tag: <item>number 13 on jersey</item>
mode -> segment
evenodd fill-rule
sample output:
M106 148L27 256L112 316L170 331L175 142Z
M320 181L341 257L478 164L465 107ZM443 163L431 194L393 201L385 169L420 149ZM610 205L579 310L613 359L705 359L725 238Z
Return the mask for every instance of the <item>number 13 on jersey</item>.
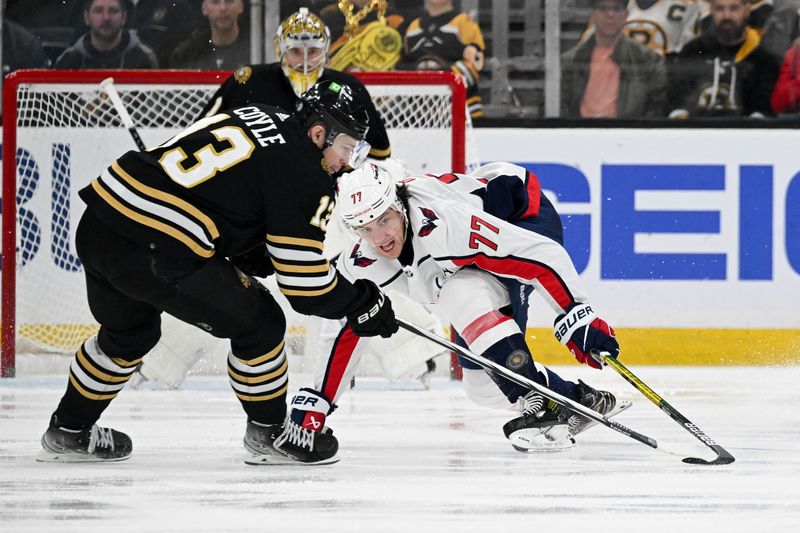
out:
M310 225L320 228L323 232L326 231L327 224L332 214L332 212L335 206L335 201L326 195L320 198L318 207L314 215L309 222Z

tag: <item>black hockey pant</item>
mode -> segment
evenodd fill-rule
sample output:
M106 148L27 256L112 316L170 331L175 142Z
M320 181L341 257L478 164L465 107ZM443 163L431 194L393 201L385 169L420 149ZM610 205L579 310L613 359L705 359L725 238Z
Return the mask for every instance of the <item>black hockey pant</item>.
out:
M97 335L87 340L78 351L71 365L67 390L56 411L60 424L69 427L85 427L94 424L111 401L124 386L143 357L155 346L161 335L160 314L166 312L215 336L231 339L231 352L228 356L229 379L249 418L264 423L282 422L286 412L285 400L288 382L288 365L284 351L285 316L269 292L254 279L242 274L227 259L213 257L178 275L175 269L163 269L160 265L171 262L141 245L118 235L87 211L79 223L76 240L76 249L85 269L89 308L101 327Z

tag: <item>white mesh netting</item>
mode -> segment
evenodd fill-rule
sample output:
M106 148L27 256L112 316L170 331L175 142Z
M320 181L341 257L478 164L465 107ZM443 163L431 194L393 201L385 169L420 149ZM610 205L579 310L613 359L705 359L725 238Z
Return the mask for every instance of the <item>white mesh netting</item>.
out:
M36 353L47 352L70 353L97 328L87 306L81 266L74 249L74 232L83 209L77 192L124 152L135 147L119 116L96 82L88 83L32 83L19 85L16 127L17 196L16 313L17 352ZM413 172L450 171L452 118L450 91L446 86L394 86L376 85L368 87L383 118L391 141L393 156L403 159ZM214 82L206 85L117 84L117 88L145 144L151 146L160 144L195 120L218 84ZM290 321L288 336L290 351L301 353L308 344L305 324L301 320ZM468 165L475 166L479 162L473 144L468 140Z

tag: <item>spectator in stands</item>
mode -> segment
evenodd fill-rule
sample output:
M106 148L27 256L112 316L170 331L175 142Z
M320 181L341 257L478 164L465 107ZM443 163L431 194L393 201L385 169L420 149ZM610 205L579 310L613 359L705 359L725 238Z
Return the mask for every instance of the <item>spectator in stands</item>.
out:
M630 118L663 117L665 112L666 71L663 58L657 52L622 34L628 13L626 0L590 0L590 20L595 30L587 40L562 55L561 97L561 117L606 118Z
M3 17L2 26L2 72L3 76L15 70L26 68L46 68L49 64L47 57L38 39L31 33L21 26ZM5 9L5 0L3 0L3 6Z
M155 52L160 65L167 65L171 54L179 43L190 37L193 30L200 26L203 21L199 10L195 4L189 0L138 0L134 9L131 26L136 29L140 39Z
M780 57L770 53L760 47L760 33L746 24L750 13L749 0L711 0L712 10L712 25L686 45L671 66L671 118L684 118L691 116L731 117L761 117L771 115L770 98L780 67Z
M235 69L248 63L250 59L250 41L241 29L239 19L244 9L242 0L203 0L200 11L208 20L208 25L194 31L191 37L179 44L171 56L169 65L174 68L181 68L211 70Z
M779 74L778 78L771 96L771 108L774 113L779 114L797 114L800 110L800 40L797 40L788 50L785 55Z
M455 10L452 0L424 0L425 12L409 24L404 37L404 53L402 61L404 67L419 70L451 70L463 78L467 89L467 102L472 119L483 116L481 97L478 92L479 73L484 64L484 39L478 24L465 13Z
M89 31L79 39L74 45L63 52L56 61L54 67L60 69L149 69L158 68L158 62L152 50L141 42L135 32L124 28L128 11L126 3L121 0L85 0L83 4L84 23L89 27Z
M747 21L748 25L760 34L765 28L767 21L774 9L774 4L773 0L745 0L749 7L749 13ZM698 0L701 8L701 13L699 23L699 30L701 33L709 30L713 21L712 13L713 9L713 0Z
M670 56L680 51L683 45L696 36L698 22L700 13L700 9L695 0L630 0L628 7L628 14L624 30L626 35L649 47L664 56Z
M323 9L319 16L330 30L332 42L328 55L328 66L336 70L365 71L384 71L393 69L400 59L402 52L402 38L407 22L403 16L388 6L387 0L342 0Z

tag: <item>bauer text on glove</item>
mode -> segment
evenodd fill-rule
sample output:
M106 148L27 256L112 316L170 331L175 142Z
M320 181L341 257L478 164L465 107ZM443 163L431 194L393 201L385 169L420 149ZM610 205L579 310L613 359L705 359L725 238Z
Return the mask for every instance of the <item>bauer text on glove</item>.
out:
M554 330L555 337L570 350L578 361L596 368L601 368L600 363L593 357L592 352L608 352L615 359L619 353L619 345L616 339L614 330L603 320L597 316L589 304L574 304L567 309L565 314L559 316L555 321Z
M347 314L347 323L356 335L361 337L380 336L386 338L397 332L399 327L396 321L390 300L385 296L373 282L366 280L360 279L355 281L354 285L360 292L361 296L351 312Z

